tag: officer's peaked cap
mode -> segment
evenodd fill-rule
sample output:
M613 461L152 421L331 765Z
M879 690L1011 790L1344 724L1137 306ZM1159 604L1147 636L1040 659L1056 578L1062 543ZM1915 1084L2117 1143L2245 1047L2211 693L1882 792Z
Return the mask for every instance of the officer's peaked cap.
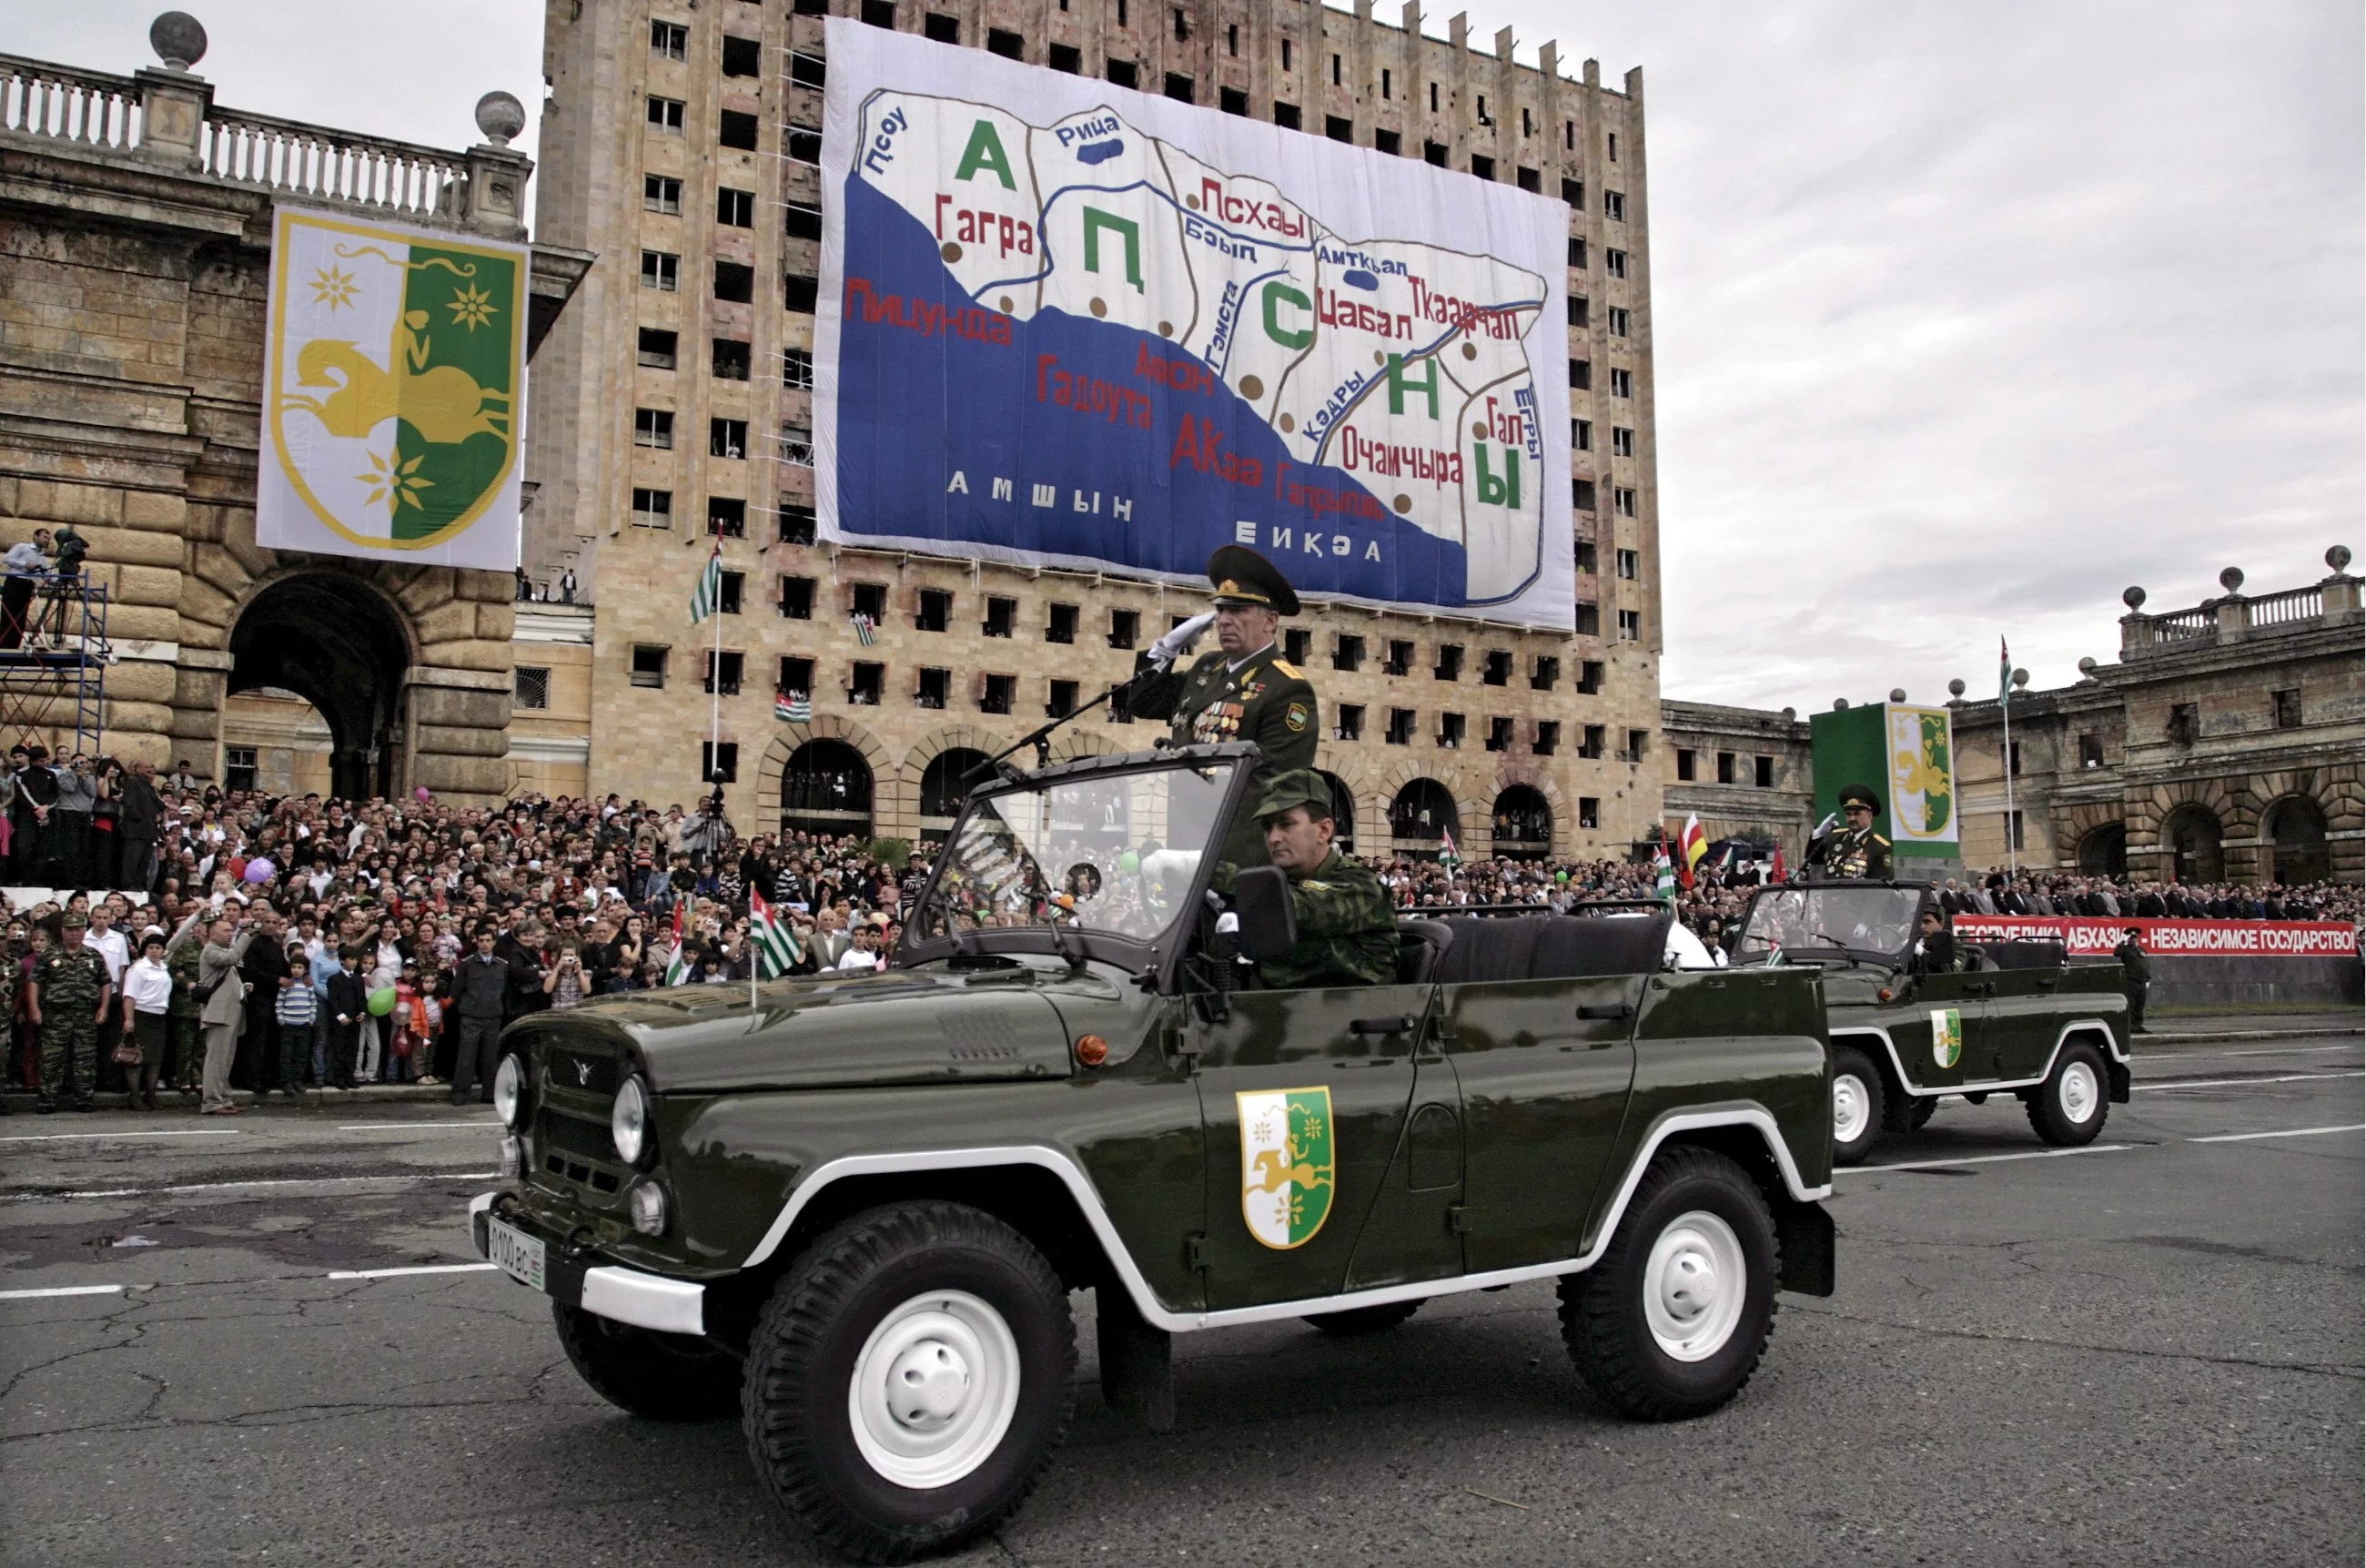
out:
M1879 798L1870 787L1863 784L1850 784L1841 789L1838 797L1839 806L1844 809L1853 804L1861 804L1870 810L1878 813L1881 808Z
M1295 615L1300 610L1299 599L1285 576L1271 563L1253 549L1233 544L1218 548L1209 559L1208 575L1214 591L1211 600L1219 607L1253 607L1268 608L1284 616Z

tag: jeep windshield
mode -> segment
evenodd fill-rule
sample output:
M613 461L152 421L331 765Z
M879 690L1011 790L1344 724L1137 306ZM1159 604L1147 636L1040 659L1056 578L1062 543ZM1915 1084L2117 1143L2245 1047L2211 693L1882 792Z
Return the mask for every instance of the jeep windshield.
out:
M1779 951L1786 962L1801 962L1864 956L1889 961L1905 952L1910 942L1921 897L1920 889L1864 886L1792 886L1761 892L1752 902L1733 958L1736 964L1764 964Z
M937 940L1004 931L1098 932L1141 943L1152 942L1175 921L1198 879L1203 857L1219 843L1236 761L1222 759L1202 763L1026 781L971 796L940 859L936 874L914 924L917 938Z

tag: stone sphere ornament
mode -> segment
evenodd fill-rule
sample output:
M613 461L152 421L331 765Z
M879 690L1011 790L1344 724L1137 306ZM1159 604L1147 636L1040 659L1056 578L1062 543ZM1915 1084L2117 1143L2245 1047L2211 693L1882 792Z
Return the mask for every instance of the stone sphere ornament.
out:
M475 107L475 120L481 133L497 145L506 146L524 130L526 123L525 111L520 100L509 92L495 90L481 96Z
M2225 591L2230 594L2239 592L2245 580L2245 573L2238 568L2230 566L2220 572L2218 580Z
M2324 558L2334 572L2338 573L2345 572L2353 558L2351 550L2346 546L2337 544L2327 551Z
M2123 601L2132 612L2139 612L2146 598L2146 591L2140 586L2131 586L2123 592Z
M1952 698L1959 699L1963 697L1967 688L1965 681L1959 677L1951 679L1947 688Z
M186 12L169 11L158 16L152 24L149 35L150 45L169 71L186 72L202 59L208 48L208 35L198 20Z
M1907 694L1903 688L1893 688L1889 694L1888 700L1895 704L1904 704L1907 700Z

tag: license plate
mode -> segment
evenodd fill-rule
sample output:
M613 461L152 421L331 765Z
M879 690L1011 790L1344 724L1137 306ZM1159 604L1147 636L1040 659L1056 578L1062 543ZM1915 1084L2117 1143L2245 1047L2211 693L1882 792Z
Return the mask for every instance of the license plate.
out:
M516 1280L547 1294L546 1243L488 1215L490 1260Z

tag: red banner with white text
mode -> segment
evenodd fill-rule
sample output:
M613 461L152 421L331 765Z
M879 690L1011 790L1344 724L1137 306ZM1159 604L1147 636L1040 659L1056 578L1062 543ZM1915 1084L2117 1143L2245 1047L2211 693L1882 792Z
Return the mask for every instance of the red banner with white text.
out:
M1975 941L2051 938L2063 941L2069 956L2107 956L2118 946L2130 926L2141 929L2143 949L2157 956L2346 956L2359 953L2356 928L2338 922L2261 921L2074 917L1965 915L1955 918L1957 938Z

